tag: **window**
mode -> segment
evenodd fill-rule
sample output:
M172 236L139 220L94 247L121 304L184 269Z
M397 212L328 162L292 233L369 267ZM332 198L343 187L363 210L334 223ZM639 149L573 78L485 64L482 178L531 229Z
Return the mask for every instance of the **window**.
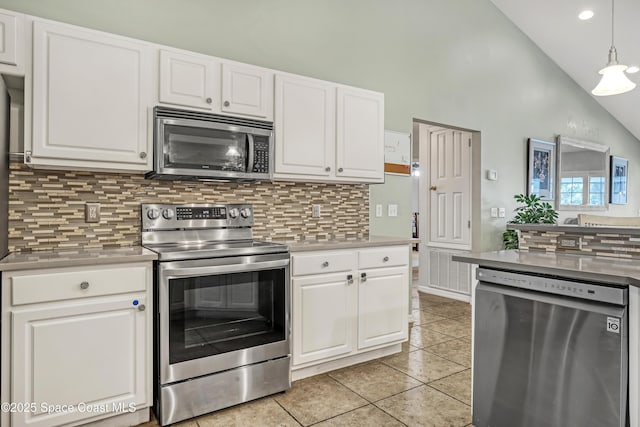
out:
M562 177L561 180L560 191L560 195L561 205L582 205L583 201L584 183L583 177Z
M603 206L605 201L605 177L589 177L589 205L598 206Z

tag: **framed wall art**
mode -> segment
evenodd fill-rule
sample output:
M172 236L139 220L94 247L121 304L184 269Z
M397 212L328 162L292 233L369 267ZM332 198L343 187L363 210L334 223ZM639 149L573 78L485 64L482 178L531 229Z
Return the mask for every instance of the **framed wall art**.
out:
M528 170L527 193L529 195L535 194L545 201L554 201L556 161L556 143L529 138L528 141Z
M627 159L615 156L610 156L610 203L615 204L627 204L628 196L629 170L629 163Z

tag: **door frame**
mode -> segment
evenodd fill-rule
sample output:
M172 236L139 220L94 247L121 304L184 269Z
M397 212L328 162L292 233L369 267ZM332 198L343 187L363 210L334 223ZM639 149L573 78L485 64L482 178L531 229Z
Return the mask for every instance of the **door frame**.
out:
M454 251L472 251L480 249L481 226L481 210L481 132L477 130L422 120L414 118L413 123L413 134L414 142L413 147L418 147L418 153L413 153L418 155L421 172L419 179L419 224L420 236L419 250L420 266L428 266L429 248L448 249ZM431 202L426 189L429 185L431 153L430 147L431 133L443 130L451 130L462 131L471 133L470 163L471 168L470 181L470 213L471 225L469 245L462 246L458 245L430 245L429 238L431 232L429 217ZM428 273L427 268L419 268L419 290L428 293L470 302L471 295L462 294L439 289L428 286Z

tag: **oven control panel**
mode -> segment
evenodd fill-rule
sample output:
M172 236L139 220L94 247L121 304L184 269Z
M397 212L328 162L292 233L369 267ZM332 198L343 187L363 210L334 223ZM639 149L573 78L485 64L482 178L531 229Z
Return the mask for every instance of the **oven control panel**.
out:
M252 205L242 204L215 205L211 204L142 204L141 209L142 231L155 230L174 230L230 228L244 228L253 226L253 212Z

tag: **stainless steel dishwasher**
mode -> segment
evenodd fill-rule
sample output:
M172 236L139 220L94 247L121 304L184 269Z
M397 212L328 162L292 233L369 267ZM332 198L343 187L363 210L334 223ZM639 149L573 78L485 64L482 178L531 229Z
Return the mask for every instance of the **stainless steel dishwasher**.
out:
M553 277L480 268L477 272L479 283L476 289L475 310L473 393L473 424L477 427L623 427L627 425L628 361L627 288Z

